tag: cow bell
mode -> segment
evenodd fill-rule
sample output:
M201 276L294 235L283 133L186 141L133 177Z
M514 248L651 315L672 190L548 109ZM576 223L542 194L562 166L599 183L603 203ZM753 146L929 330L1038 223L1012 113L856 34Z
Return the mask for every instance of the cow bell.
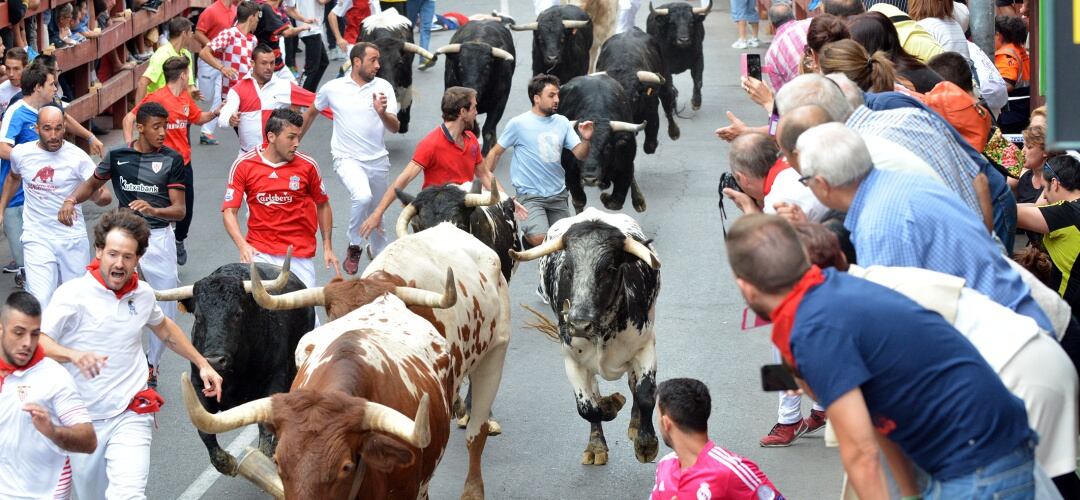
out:
M238 460L238 474L248 480L267 493L280 500L285 498L283 484L278 474L276 465L264 454L260 450L247 446Z

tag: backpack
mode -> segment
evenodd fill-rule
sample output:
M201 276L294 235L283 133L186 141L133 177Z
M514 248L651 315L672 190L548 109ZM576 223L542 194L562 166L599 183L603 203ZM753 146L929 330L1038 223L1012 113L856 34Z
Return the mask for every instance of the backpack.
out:
M990 111L979 104L977 100L952 82L944 81L939 83L925 95L925 104L936 112L956 129L976 151L982 152L988 141L992 124L992 117Z

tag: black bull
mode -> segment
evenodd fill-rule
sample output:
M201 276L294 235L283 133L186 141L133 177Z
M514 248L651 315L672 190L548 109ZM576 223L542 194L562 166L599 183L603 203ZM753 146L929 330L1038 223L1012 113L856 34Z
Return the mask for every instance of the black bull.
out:
M446 55L444 80L445 88L460 86L471 88L477 92L478 114L486 114L482 132L483 147L482 151L485 156L496 141L496 128L504 112L509 97L512 78L516 63L514 59L515 51L511 32L501 20L473 20L457 31L450 40L450 44L439 48L436 52ZM473 133L477 132L475 123Z
M360 37L361 41L373 43L379 48L380 58L380 68L376 76L384 79L393 86L399 107L398 117L400 124L399 133L403 134L408 131L411 113L413 76L412 65L415 53L431 59L434 55L414 44L413 32L410 24L389 27L365 27ZM392 21L398 19L403 23L408 23L404 16L391 17L384 13L381 17Z
M672 84L670 74L663 59L659 44L649 35L637 28L613 36L604 43L596 64L597 71L606 73L621 84L630 103L633 114L632 123L646 123L645 132L644 153L653 154L657 148L659 123L658 105L662 104L668 125L668 136L673 140L677 140L681 134L674 117L677 92Z
M517 31L533 31L532 56L532 74L549 74L558 77L560 81L565 83L575 77L588 74L590 59L589 55L593 42L593 29L588 15L580 7L573 5L552 6L540 13L535 22L522 25L511 25L511 29Z
M590 120L594 122L594 129L587 158L580 162L570 151L562 151L562 162L565 172L566 185L571 194L575 209L579 212L584 209L586 198L582 183L593 185L597 183L602 190L614 185L611 194L601 192L600 199L608 210L620 210L624 204L628 190L632 190L631 195L635 210L642 212L646 207L645 199L636 183L634 162L637 150L636 135L644 126L629 123L633 118L633 110L621 84L609 76L602 74L576 77L561 87L559 112L571 120L578 121Z
M244 280L250 279L249 265L235 263L224 265L194 284L186 294L177 296L184 308L196 317L191 332L193 345L225 380L220 402L202 396L203 383L199 377L193 377L192 382L202 404L211 413L224 410L277 393L287 393L296 374L294 351L302 336L314 328L315 315L314 308L279 311L266 310L257 305L245 286ZM212 463L219 472L229 475L237 474L237 460L220 446L215 435L198 432L207 449ZM301 290L307 287L289 271L286 263L287 281L266 285L283 293ZM256 265L262 281L277 279L283 270L277 266L260 263ZM260 425L260 449L269 456L274 450L273 434ZM192 372L197 373L197 367L192 365Z
M650 12L646 24L647 33L656 39L659 44L664 60L671 74L678 74L690 70L693 82L692 107L695 111L700 108L702 99L701 94L704 61L703 52L703 42L705 34L703 22L712 7L712 0L703 8L680 2L663 4L660 8L653 8L650 1Z

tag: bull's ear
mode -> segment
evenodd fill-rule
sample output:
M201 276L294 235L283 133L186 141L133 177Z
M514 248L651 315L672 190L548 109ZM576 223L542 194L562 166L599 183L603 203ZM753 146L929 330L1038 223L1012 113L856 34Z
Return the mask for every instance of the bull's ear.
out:
M188 313L195 314L195 304L192 298L189 298L178 301L178 308L181 313Z
M398 199L405 205L409 205L415 200L415 196L407 193L399 188L395 188L395 193Z
M391 437L376 433L369 433L362 446L360 454L364 464L381 472L386 473L392 472L395 468L406 467L412 464L415 457L410 448Z

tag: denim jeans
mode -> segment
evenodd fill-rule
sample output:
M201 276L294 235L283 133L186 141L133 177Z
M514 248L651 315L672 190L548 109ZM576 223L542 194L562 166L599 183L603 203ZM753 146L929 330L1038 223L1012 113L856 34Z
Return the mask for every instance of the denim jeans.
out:
M926 500L968 499L973 500L1029 500L1035 498L1035 463L1034 459L1035 439L1026 441L1012 451L966 475L943 481L931 478L922 496Z
M1017 220L1017 210L1016 201L1003 176L995 171L987 171L993 168L988 166L982 171L987 175L992 203L994 232L1005 247L1006 255L1012 258Z
M429 49L430 38L432 23L435 11L435 0L408 0L406 7L407 12L407 16L412 23L419 26L419 45L426 50ZM419 17L419 24L416 23Z

